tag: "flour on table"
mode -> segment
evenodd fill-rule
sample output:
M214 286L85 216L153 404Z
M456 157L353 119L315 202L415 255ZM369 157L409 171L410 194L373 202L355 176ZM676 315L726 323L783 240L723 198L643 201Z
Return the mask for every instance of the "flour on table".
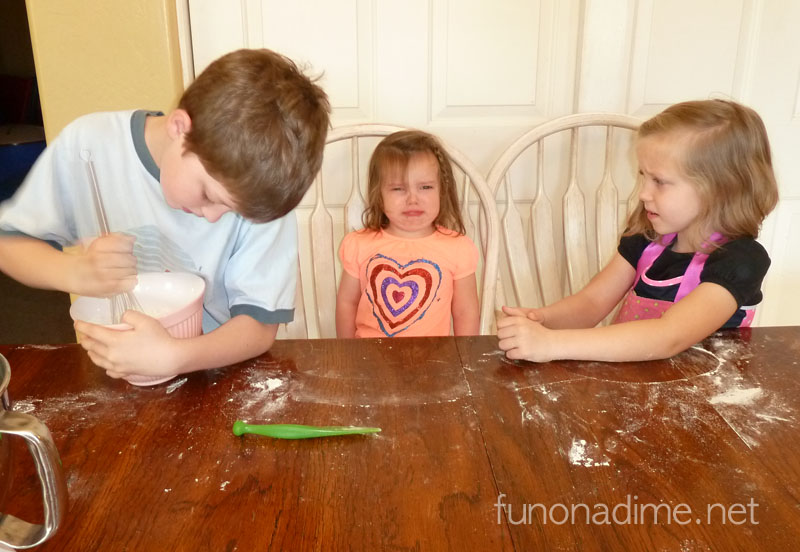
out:
M362 408L405 406L421 406L450 403L456 403L471 395L471 389L466 381L455 375L453 377L432 380L439 388L429 388L423 391L410 386L400 389L392 389L384 393L378 393L370 383L370 379L341 379L342 391L326 386L323 381L316 378L306 378L292 383L292 399L298 402Z
M588 467L615 465L618 457L631 449L647 461L641 468L667 477L686 469L684 464L693 462L704 463L708 461L704 451L718 445L709 436L709 425L726 424L731 438L739 440L752 450L769 437L789 435L792 427L798 420L797 412L780 391L760 387L760 372L748 370L753 353L748 342L726 336L713 336L710 340L692 348L711 360L710 371L676 380L649 383L608 381L619 386L615 393L611 393L602 408L572 409L568 412L553 409L552 396L581 381L577 380L544 383L530 381L530 389L537 391L542 400L535 404L527 404L516 385L513 386L524 424L558 415L559 421L552 424L571 432L564 435L567 445L558 448L561 455L570 465ZM597 419L612 415L618 423L612 434L580 438L580 434ZM673 452L681 447L687 437L698 443L698 455L677 455ZM673 432L666 430L671 427L680 428Z
M719 403L730 404L745 405L752 404L755 399L762 395L762 389L758 387L743 389L731 389L716 395L709 400L709 404L721 404Z
M41 399L32 399L26 400L14 401L13 405L12 410L13 411L25 414L29 414L35 411L37 403L41 403Z
M278 378L268 378L264 381L255 382L251 383L252 387L261 391L271 392L284 384L284 381Z
M112 411L116 417L134 418L136 414L135 405L130 401L119 399L126 394L110 389L101 388L85 390L77 393L69 393L44 400L30 397L23 397L18 400L12 399L12 411L33 415L46 425L50 425L56 420L70 420L66 430L71 432L88 425L93 425L99 420L110 417Z
M721 361L720 366L705 378L698 378L698 384L702 386L702 393L697 394L708 402L737 436L751 449L759 445L764 432L769 432L774 423L795 423L796 413L776 392L765 390L749 377L747 367L754 354L746 342L721 336L712 336L709 341L710 347Z
M568 458L571 465L580 465L585 467L610 466L610 459L601 452L598 445L590 443L583 439L573 438L571 447L568 453Z
M166 394L170 394L180 387L188 381L188 378L184 377L170 384L166 389Z
M234 410L238 418L257 423L267 421L282 410L290 395L288 382L291 375L275 369L265 369L264 362L256 358L249 366L245 367L244 387L233 393L227 402ZM271 362L267 366L275 366Z
M69 345L55 345L33 344L27 344L21 345L14 346L14 350L26 350L30 349L41 350L56 350L67 346Z

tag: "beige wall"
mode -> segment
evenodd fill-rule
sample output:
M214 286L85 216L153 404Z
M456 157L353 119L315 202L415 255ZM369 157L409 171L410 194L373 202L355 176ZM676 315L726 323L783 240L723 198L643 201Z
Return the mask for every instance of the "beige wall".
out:
M52 140L65 125L80 115L92 112L136 108L168 110L177 102L183 87L174 0L26 0L47 141Z

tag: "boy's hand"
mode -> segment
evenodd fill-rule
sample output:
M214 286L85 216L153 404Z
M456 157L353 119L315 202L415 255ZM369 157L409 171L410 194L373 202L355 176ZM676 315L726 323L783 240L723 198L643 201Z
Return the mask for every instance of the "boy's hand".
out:
M133 254L134 237L121 234L109 234L93 240L87 250L76 257L76 269L73 273L74 282L71 288L76 294L99 297L103 297L126 291L130 291L136 286L137 263L136 258Z
M528 318L529 313L523 311L530 311L536 309L510 309L506 312L507 307L503 309L509 316L497 321L497 333L500 348L506 352L507 358L515 360L519 359L537 362L546 362L553 359L553 355L549 352L553 330L546 329L541 323Z
M127 310L121 321L133 327L129 330L115 330L77 320L74 325L77 332L81 334L80 344L87 352L94 363L105 370L110 377L117 378L134 375L143 376L173 376L179 372L178 339L171 337L157 320L140 312Z

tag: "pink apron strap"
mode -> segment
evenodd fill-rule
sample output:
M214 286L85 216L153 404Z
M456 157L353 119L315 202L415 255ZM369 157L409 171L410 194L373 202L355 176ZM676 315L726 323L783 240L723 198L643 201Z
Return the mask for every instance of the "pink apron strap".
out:
M678 302L699 285L700 281L700 277L706 261L708 257L708 253L698 252L694 255L683 277L675 297L674 302ZM714 232L709 238L710 242L721 244L727 240L718 232ZM705 249L709 242L705 242L702 249Z
M677 234L669 234L664 236L659 240L654 241L647 245L640 257L637 263L636 279L633 285L635 286L664 250L673 240Z

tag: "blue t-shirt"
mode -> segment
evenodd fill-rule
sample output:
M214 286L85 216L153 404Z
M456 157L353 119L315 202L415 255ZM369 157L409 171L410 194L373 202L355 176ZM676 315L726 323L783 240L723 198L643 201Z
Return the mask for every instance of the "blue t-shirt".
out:
M200 275L206 282L203 325L204 332L209 332L236 315L245 314L263 323L284 323L293 320L297 265L297 228L294 213L264 224L253 223L232 212L227 212L216 223L169 206L163 197L159 171L144 141L145 117L158 115L144 110L88 114L69 124L39 158L16 194L0 206L0 234L25 235L69 246L90 240L99 235L85 158L91 156L111 231L136 236L134 250L140 272L184 271Z

